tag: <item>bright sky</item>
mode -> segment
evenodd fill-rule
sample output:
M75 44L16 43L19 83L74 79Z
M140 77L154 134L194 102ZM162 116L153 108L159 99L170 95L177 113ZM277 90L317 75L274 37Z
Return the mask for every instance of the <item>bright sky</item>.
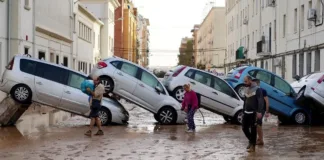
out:
M200 24L203 19L203 15L207 2L214 1L216 6L225 6L225 0L133 0L135 7L139 7L138 8L139 13L150 20L150 49L151 53L149 66L175 66L178 62L177 58L177 54L179 54L179 50L181 38L187 36L192 37L191 29L193 28L194 24Z

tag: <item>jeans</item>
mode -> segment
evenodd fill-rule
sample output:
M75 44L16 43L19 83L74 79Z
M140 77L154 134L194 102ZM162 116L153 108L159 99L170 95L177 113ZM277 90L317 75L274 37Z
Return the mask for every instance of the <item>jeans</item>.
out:
M188 126L189 130L195 130L196 126L195 125L194 118L195 110L191 108L190 108L187 115L188 122Z
M242 129L245 135L248 139L250 144L254 145L256 144L257 134L257 128L256 117L256 113L252 113L250 114L244 113L244 115L242 123Z

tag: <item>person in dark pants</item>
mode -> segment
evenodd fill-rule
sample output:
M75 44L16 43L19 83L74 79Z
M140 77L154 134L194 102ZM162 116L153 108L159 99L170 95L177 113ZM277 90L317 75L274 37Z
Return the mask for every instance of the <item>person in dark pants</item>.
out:
M195 132L195 126L196 128L194 121L194 115L198 108L198 99L196 94L192 89L191 91L190 86L189 84L185 84L184 87L185 92L184 99L182 103L182 108L180 108L186 112L187 112L188 125L188 129L187 131L188 133Z
M256 124L257 119L261 119L262 117L262 113L264 102L262 91L257 85L257 84L253 82L251 77L247 75L244 79L244 82L247 88L245 90L245 97L243 109L244 114L242 124L242 129L247 138L248 138L249 142L247 149L248 152L255 152L255 148L257 136L257 122Z
M264 107L266 108L263 108L262 113L262 118L257 120L257 140L256 145L264 145L263 137L262 122L264 116L267 117L269 117L269 102L267 94L267 91L262 88L260 89L262 89L262 93L264 98ZM260 80L258 79L253 79L253 83L254 81L260 88Z
M89 117L91 120L89 129L85 134L85 135L90 136L92 135L92 131L91 131L95 123L96 123L99 129L97 133L94 135L102 135L104 134L101 127L101 121L99 117L99 112L101 108L101 101L105 92L105 87L100 83L100 79L98 77L94 77L93 80L95 87L94 92L93 90L92 92L90 88L87 88L87 92L92 95L92 98L90 100L91 107L91 111L89 115Z

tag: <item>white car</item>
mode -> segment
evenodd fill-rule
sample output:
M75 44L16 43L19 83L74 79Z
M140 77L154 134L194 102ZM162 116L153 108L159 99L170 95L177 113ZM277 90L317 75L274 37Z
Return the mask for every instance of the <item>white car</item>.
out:
M154 114L154 118L159 122L163 124L183 123L186 116L185 112L181 111L181 104L169 95L165 88L161 83L156 76L144 68L127 60L116 57L111 57L99 62L95 65L90 74L92 76L100 77L101 82L105 85L106 90L107 94L112 92L133 103L145 109Z
M311 99L313 100L323 107L322 109L324 109L324 72L315 72L310 74L309 74L301 78L300 79L298 75L294 78L298 81L291 83L291 85L297 94L298 92L296 99L298 103L302 103L307 99Z
M183 101L184 95L184 90L182 86L185 84L190 84L192 88L200 97L200 106L212 112L222 115L227 122L231 120L238 123L241 123L243 114L242 110L243 108L243 103L244 103L234 90L227 82L211 73L194 68L180 65L173 70L173 72L169 72L165 76L163 82L168 91L172 94L174 98L180 102Z
M25 104L29 104L33 101L79 115L86 117L88 117L90 112L90 108L88 100L89 96L85 94L80 90L81 84L86 78L86 75L72 70L63 66L54 64L41 60L20 56L15 56L7 66L0 80L0 90L9 94L17 102ZM111 123L125 124L129 119L129 114L122 104L120 104L117 100L105 98L102 101L102 106L99 115L104 125Z

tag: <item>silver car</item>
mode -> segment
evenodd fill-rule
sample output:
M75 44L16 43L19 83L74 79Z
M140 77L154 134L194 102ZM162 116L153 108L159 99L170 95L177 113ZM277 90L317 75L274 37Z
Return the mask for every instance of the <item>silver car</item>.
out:
M174 98L180 102L182 102L184 97L184 93L183 84L190 84L193 90L200 95L200 103L202 107L212 112L219 114L223 116L225 121L232 121L237 123L241 123L243 114L242 110L243 108L243 102L234 90L227 82L211 73L187 66L179 65L181 66L176 67L171 71L166 74L164 78L163 83L167 89L172 95Z
M324 108L324 72L315 72L310 74L309 74L301 78L298 77L300 76L296 76L295 79L298 80L292 83L291 84L291 85L298 95L297 95L296 99L298 103L302 103L305 102L306 99L310 99L313 100L322 107L323 110Z
M15 56L7 66L0 80L0 90L9 94L10 94L13 99L20 103L29 104L33 101L79 115L86 117L88 117L90 110L88 99L89 96L83 93L80 89L81 83L86 79L86 75L72 70L63 66L54 64L41 60L20 56ZM117 100L105 98L102 101L102 107L99 113L102 123L105 125L112 123L122 124L127 123L129 116L127 111L122 104L120 104Z
M111 57L102 61L95 65L90 75L100 77L101 81L105 85L107 93L113 92L114 93L149 111L149 112L153 113L155 119L162 124L166 124L183 123L186 116L185 112L181 111L181 104L169 95L165 88L161 83L156 76L144 68L127 60L116 57Z

